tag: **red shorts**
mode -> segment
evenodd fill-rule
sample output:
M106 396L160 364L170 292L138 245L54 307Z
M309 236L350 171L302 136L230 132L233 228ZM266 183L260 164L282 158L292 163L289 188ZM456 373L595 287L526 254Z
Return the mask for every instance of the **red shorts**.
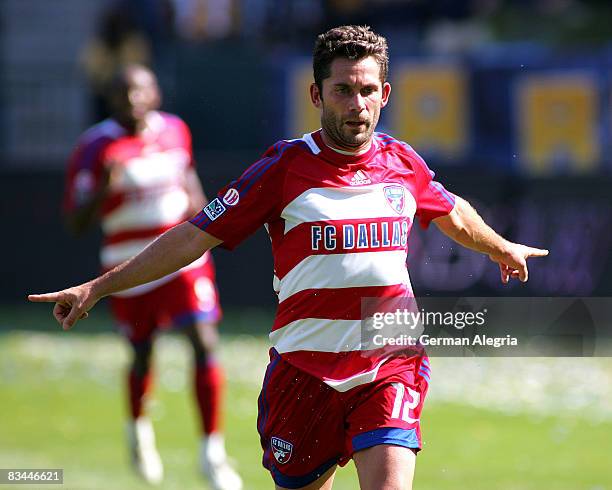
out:
M287 488L300 488L313 482L334 465L344 466L356 451L383 444L402 446L418 451L421 447L420 416L429 383L430 370L428 358L416 356L406 359L406 371L353 388L343 393L336 391L320 380L290 365L272 348L259 400L258 430L264 454L262 463L271 473L276 485Z
M199 321L210 323L217 323L221 317L221 310L218 297L218 292L215 282L215 271L213 261L209 258L203 265L183 271L178 276L148 292L135 296L122 297L112 296L110 302L112 311L119 325L119 329L133 344L149 339L157 329L166 329L171 326L180 327Z

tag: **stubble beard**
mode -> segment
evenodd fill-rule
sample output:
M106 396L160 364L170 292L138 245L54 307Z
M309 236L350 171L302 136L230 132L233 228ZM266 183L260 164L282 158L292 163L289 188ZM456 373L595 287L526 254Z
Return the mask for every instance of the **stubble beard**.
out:
M372 119L365 121L365 131L356 134L347 126L343 122L342 118L336 116L333 112L329 111L323 106L321 122L322 122L322 127L329 137L340 147L352 149L357 149L370 141L378 121L378 114L374 114Z

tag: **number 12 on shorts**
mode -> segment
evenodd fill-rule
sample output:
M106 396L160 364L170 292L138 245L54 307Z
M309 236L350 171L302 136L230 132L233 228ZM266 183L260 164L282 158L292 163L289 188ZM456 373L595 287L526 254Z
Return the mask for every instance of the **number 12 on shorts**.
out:
M410 410L414 409L419 405L420 399L420 394L416 391L404 386L402 383L393 383L392 386L396 389L396 393L391 418L399 419L401 414L401 420L402 420L408 423L416 423L420 419L414 419L410 417ZM408 400L404 401L404 396L406 389L408 393Z

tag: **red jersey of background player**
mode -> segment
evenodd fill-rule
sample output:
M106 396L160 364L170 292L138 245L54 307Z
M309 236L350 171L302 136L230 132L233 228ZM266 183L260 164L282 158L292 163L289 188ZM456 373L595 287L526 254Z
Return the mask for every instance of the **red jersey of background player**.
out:
M104 183L103 179L109 178L108 190L102 204L100 220L104 236L100 257L102 266L106 271L137 254L159 235L181 222L189 216L190 202L186 179L188 170L194 167L190 132L186 124L177 116L153 110L147 117L145 131L139 135L130 134L115 120L107 119L88 130L81 138L71 158L68 170L64 209L70 211L89 201ZM119 297L141 294L169 281L181 271L156 281L121 293ZM204 258L191 264L188 268L197 267L210 256L206 253Z
M297 140L280 141L238 179L227 186L191 222L222 241L224 246L231 249L264 223L271 238L275 270L275 287L279 300L277 315L270 337L275 348L285 360L302 370L317 377L340 392L405 370L404 360L399 357L389 358L388 350L362 349L361 299L365 297L412 297L412 291L406 264L409 231L416 215L424 227L434 218L448 214L454 208L455 198L437 182L425 163L410 146L378 132L369 150L360 155L346 155L327 147L318 131Z

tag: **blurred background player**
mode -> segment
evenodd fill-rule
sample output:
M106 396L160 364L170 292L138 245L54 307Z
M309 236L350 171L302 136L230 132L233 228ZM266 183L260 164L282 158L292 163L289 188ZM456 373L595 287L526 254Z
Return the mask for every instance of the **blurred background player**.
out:
M107 98L113 116L92 127L82 135L70 160L64 206L68 226L78 233L98 219L105 234L100 256L103 269L107 271L143 249L158 236L200 210L206 201L194 164L190 132L186 124L177 116L157 111L162 100L155 75L142 65L128 65L120 70L111 83ZM194 390L203 433L200 457L201 469L215 489L237 490L242 486L240 478L227 462L223 436L220 431L220 415L223 384L223 373L214 353L218 338L217 327L221 314L215 282L215 269L209 253L170 276L115 295L109 300L120 329L132 346L133 358L127 377L130 414L128 437L133 462L138 472L150 483L159 483L163 477L163 467L156 446L152 424L145 414L143 403L151 385L151 360L154 334L171 325L180 329L189 340L194 352Z

